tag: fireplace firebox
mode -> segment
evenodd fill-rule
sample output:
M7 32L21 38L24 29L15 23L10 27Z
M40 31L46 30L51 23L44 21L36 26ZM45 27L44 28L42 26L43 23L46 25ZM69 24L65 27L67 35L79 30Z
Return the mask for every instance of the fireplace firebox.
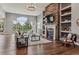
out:
M52 41L55 40L55 29L56 31L55 27L57 26L53 25L47 25L47 39Z

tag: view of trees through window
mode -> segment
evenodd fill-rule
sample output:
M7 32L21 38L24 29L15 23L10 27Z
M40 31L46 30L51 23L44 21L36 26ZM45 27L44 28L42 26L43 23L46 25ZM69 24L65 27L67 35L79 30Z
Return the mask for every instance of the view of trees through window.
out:
M19 31L26 32L32 28L31 24L27 22L27 17L17 17L17 20L13 21L14 24L13 29L15 31Z

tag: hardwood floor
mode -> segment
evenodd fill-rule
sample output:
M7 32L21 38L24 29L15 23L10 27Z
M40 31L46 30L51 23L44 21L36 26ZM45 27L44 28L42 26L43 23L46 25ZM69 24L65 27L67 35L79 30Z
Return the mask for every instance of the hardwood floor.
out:
M67 47L64 46L59 42L58 41L54 42L54 41L51 43L42 44L38 45L28 46L28 48L16 48L16 41L14 37L14 35L0 35L0 55L79 55L79 47L77 46L74 48L73 46Z
M8 34L4 35L5 34L1 35L0 36L0 55L12 55L16 54L16 43L15 38L13 34Z
M30 46L27 48L25 48L17 49L17 53L15 54L20 55L24 55L22 54L27 55L78 55L79 53L79 47L78 46L74 48L73 46L69 47L67 47L63 46L60 42L54 42L56 43L52 42L54 43L41 44L41 45Z

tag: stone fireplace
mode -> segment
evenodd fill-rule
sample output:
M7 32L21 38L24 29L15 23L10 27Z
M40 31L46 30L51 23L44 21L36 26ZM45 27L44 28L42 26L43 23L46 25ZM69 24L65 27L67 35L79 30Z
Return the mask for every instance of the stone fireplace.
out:
M56 30L55 32L56 28L56 25L54 25L48 24L47 27L47 39L52 41L56 39L56 34L55 36Z

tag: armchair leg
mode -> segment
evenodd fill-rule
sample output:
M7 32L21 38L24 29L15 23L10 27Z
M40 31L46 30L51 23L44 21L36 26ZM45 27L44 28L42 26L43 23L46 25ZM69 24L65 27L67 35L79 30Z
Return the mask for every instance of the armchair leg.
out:
M67 45L66 41L64 44L65 48Z
M74 48L75 48L75 44L73 43Z

